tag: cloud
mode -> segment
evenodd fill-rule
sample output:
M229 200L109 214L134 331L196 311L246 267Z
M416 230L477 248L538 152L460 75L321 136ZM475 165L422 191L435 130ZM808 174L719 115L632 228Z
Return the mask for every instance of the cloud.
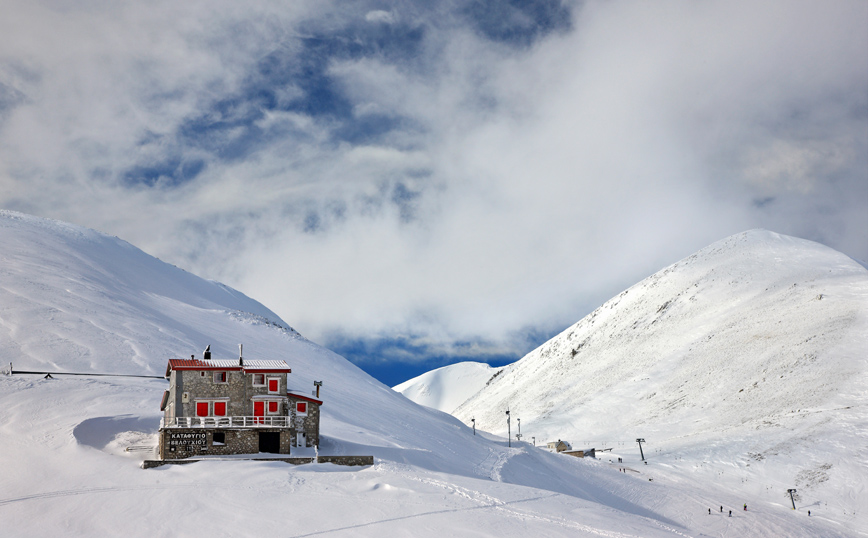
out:
M365 20L369 22L391 24L396 22L396 17L394 13L389 11L379 10L373 10L368 12L365 16Z
M122 237L169 262L237 287L268 305L302 333L320 342L392 359L518 356L639 279L726 235L758 226L820 241L860 259L868 259L868 43L866 3L767 3L503 2L296 3L278 8L266 3L64 4L8 2L0 31L0 206L84 224Z

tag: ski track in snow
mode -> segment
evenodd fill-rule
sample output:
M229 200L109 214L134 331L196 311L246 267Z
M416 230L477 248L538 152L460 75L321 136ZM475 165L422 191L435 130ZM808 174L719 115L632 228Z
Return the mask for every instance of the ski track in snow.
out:
M477 473L481 476L485 476L496 482L502 482L501 472L504 466L510 458L511 454L500 450L489 449L485 458L477 467Z
M444 510L439 510L369 522L363 524L320 531L293 536L293 538L301 538L326 534L404 520L434 516L444 514L490 509L496 511L501 515L525 521L530 519L556 525L565 528L583 532L589 535L617 538L637 538L637 535L602 530L585 525L563 518L554 518L516 510L511 508L516 505L562 496L556 492L512 501L504 501L480 491L459 486L450 482L407 473L406 478L428 485L434 486L461 497L476 504L476 506Z

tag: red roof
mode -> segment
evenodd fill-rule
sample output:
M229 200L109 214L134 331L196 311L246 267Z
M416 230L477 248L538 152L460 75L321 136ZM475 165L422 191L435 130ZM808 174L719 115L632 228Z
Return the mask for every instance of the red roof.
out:
M167 378L172 370L225 371L247 371L261 373L291 373L291 369L284 360L245 360L243 366L239 364L237 360L226 360L220 359L212 360L190 359L170 359L167 366L166 375Z
M313 403L318 405L322 405L323 403L322 401L306 396L290 392L288 392L287 397L298 399Z

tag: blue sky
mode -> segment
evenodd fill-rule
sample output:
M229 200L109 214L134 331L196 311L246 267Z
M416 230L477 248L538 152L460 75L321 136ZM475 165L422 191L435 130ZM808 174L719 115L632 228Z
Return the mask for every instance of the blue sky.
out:
M340 2L81 2L0 0L0 207L81 224L120 236L161 259L239 289L264 303L304 335L344 355L390 385L434 367L466 359L502 364L516 359L645 276L727 235L759 227L818 241L865 261L868 257L868 4L862 2L574 2L555 0Z

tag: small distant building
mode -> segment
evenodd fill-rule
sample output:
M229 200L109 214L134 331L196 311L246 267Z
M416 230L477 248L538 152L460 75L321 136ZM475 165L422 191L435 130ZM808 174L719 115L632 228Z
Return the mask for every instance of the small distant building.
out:
M554 442L548 442L547 448L556 452L562 452L572 450L571 445L567 442L562 440L558 440Z
M247 360L240 357L236 360L211 359L210 345L201 359L169 359L165 376L171 385L162 398L161 409L164 413L159 430L159 458L163 460L188 458L193 456L267 453L288 454L295 448L319 446L319 422L321 401L288 388L290 368L284 360Z
M579 450L568 450L562 451L563 454L581 458L588 457L595 458L595 451L594 447L589 449Z

